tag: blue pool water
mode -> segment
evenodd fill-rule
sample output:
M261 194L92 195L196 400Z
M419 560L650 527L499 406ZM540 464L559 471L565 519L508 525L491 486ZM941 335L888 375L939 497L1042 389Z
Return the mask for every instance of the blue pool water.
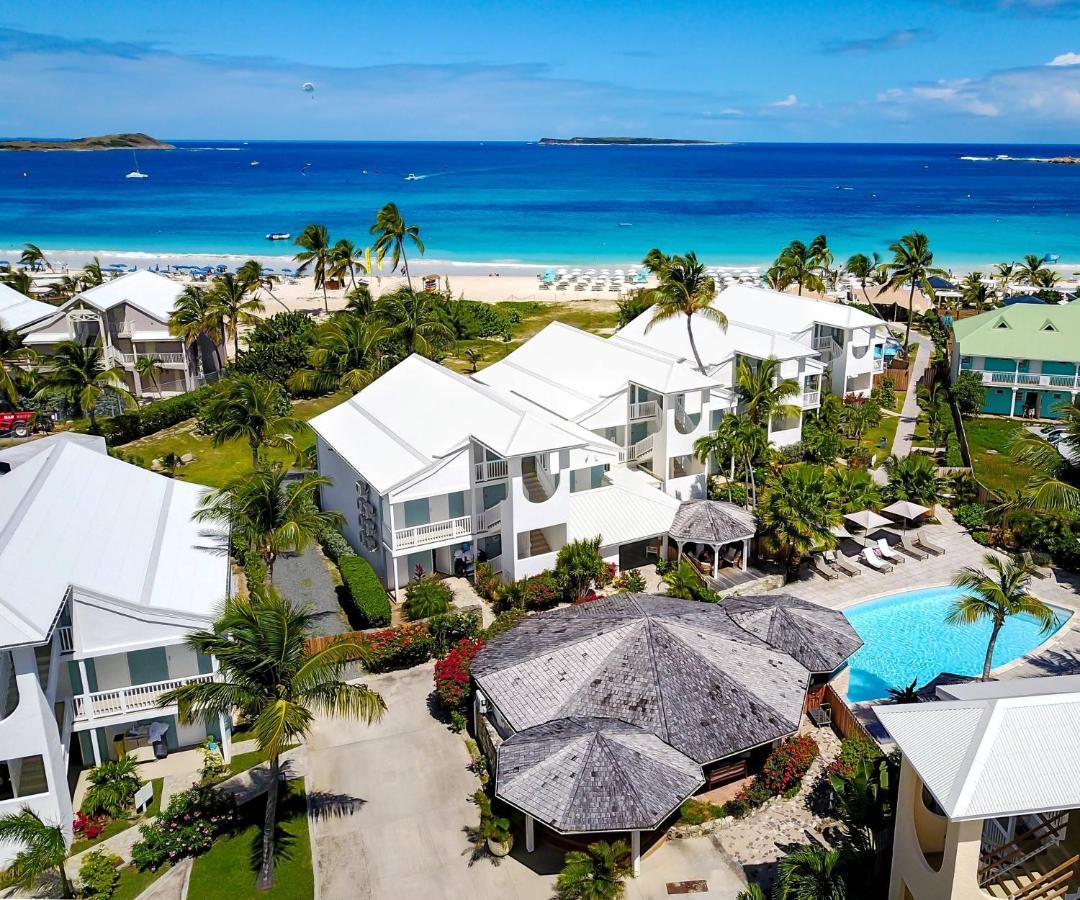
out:
M942 672L970 675L980 675L992 626L989 622L960 626L949 626L945 620L951 605L964 592L952 587L937 587L893 595L859 604L843 612L865 644L850 660L849 701L856 702L887 697L889 689L906 686L915 678L921 687ZM1022 616L1007 620L998 638L993 659L994 667L1000 666L1028 653L1045 641L1067 621L1070 613L1060 609L1056 627L1049 633L1043 632L1033 618Z

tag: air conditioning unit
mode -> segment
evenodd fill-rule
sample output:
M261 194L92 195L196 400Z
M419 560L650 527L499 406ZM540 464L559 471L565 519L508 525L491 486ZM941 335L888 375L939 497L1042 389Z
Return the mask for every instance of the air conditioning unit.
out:
M378 543L374 536L367 536L364 541L364 547L369 551L374 552L378 547Z
M370 488L367 482L361 479L356 482L355 485L358 498L367 500L370 494Z
M374 517L376 513L375 506L370 502L366 500L362 500L360 503L360 507L361 515L369 519Z
M369 519L363 520L362 524L363 532L367 535L375 535L377 532L377 525L373 520Z

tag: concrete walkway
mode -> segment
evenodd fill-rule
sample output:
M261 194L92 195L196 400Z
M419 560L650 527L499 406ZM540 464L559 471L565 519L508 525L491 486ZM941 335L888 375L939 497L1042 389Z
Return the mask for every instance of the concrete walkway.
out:
M138 896L137 900L187 900L190 879L193 867L194 859L189 857L183 860L155 881Z
M911 451L915 429L920 411L917 400L918 384L929 364L933 344L929 337L912 332L913 342L917 342L918 346L905 397L891 451L894 456L901 457L908 455Z
M274 572L274 585L283 596L299 604L312 606L318 615L313 631L320 636L344 633L351 628L338 601L337 588L339 582L333 565L325 556L316 544L303 553L282 555L276 562Z

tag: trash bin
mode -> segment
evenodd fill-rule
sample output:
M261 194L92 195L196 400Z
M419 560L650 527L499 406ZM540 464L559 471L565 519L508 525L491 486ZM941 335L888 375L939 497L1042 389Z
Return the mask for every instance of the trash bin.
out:
M168 757L168 748L166 740L162 737L152 743L154 754L156 759L164 759Z

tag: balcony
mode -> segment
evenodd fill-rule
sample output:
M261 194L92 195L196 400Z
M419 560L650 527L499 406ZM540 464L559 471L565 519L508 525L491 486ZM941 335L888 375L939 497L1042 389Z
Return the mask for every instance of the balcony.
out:
M884 371L884 357L875 357L873 361L873 373L879 373Z
M653 450L654 436L649 435L628 447L627 454L628 461L637 461L651 455Z
M472 516L466 515L446 520L408 527L395 529L393 535L393 546L395 551L410 549L427 545L441 544L453 541L465 540L471 536L473 524Z
M812 344L813 349L818 351L821 361L827 364L837 357L842 355L843 349L835 339L830 336L814 337Z
M650 400L642 402L630 404L630 417L631 421L645 420L655 418L659 413L660 407L656 401Z
M186 366L187 362L186 354L182 352L167 352L138 354L121 352L109 346L106 350L106 358L116 365L121 365L128 368L133 368L139 356L151 356L157 358L163 366Z
M1062 375L1035 374L1019 372L994 372L979 370L965 370L960 371L970 371L979 376L984 385L1032 388L1031 387L1076 391L1080 390L1080 376Z
M78 695L72 698L75 722L82 722L100 718L117 716L160 708L158 698L165 692L185 684L212 681L216 676L212 673L198 675Z
M803 392L801 401L802 409L808 409L817 408L820 404L821 391L817 390L808 390Z
M490 481L504 479L508 477L508 461L504 459L488 460L474 464L474 482L478 484Z

